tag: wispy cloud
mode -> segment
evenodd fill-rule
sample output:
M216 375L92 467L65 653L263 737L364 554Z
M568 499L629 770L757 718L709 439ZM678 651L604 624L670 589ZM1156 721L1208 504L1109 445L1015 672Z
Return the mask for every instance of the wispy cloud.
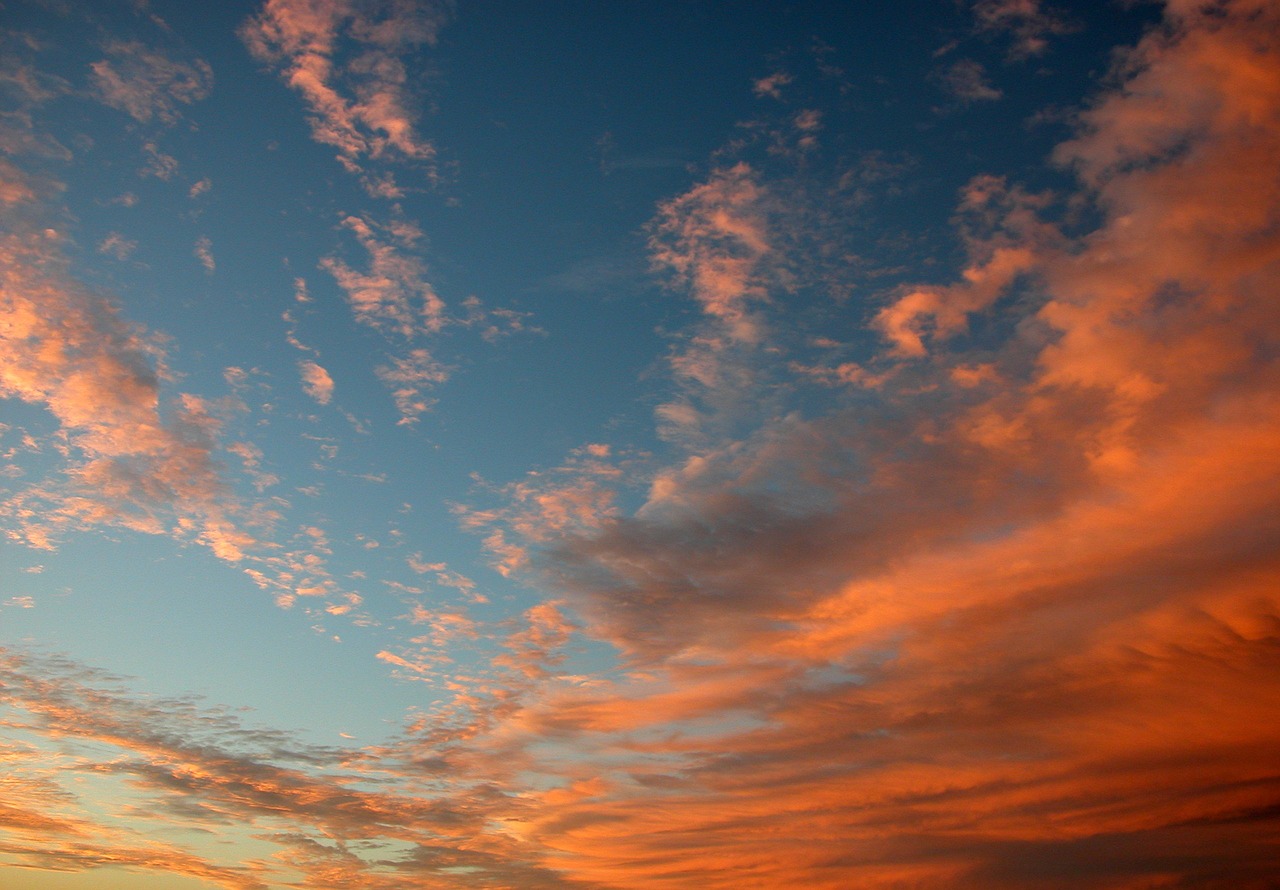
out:
M200 236L197 240L195 245L194 254L204 268L207 273L213 273L216 269L216 263L212 251L212 244L211 239L206 236Z
M64 756L35 746L11 746L3 750L11 776L0 814L1 848L9 859L26 866L78 872L109 865L188 876L234 890L260 890L301 876L302 885L388 888L409 882L461 888L485 884L545 888L566 886L553 872L531 861L518 841L496 827L502 819L519 819L520 804L485 783L457 776L442 790L437 771L422 772L410 758L427 756L410 746L378 752L306 746L278 732L247 727L217 709L187 700L145 702L130 696L117 680L64 661L0 650L3 704L15 718L8 731L24 739L58 738ZM191 840L209 831L247 841L251 836L275 849L276 856L225 863ZM107 813L79 805L95 792L76 785L77 776L109 789L113 802ZM147 838L145 827L179 818L189 831L165 841ZM60 811L77 811L83 815L53 815Z
M436 149L416 133L416 100L403 54L433 43L450 10L446 3L408 3L395 0L361 3L350 0L267 0L261 12L245 23L240 34L256 57L281 68L287 84L301 94L311 114L313 138L338 150L337 158L351 173L364 174L369 161L396 160L417 164L433 177ZM363 177L370 194L395 197L398 190L385 172ZM348 42L356 51L347 53L343 45Z
M390 363L376 368L376 375L391 388L393 398L401 415L399 425L414 424L422 414L431 408L432 401L424 396L423 390L448 380L449 370L434 359L426 349L416 349L404 356L390 356Z
M109 255L120 261L126 260L136 249L138 245L136 241L127 238L116 232L112 232L99 244L98 249L99 253Z
M958 99L965 103L999 100L1002 96L1002 92L990 83L983 65L978 61L971 59L962 59L949 66L941 75L941 82L945 89Z
M1022 59L1043 54L1048 47L1050 37L1072 33L1078 28L1064 12L1038 0L978 0L973 5L973 15L980 31L992 33L1007 33L1013 39L1008 53L1012 59Z
M394 225L380 226L365 218L352 215L343 220L343 227L353 233L369 257L369 271L359 271L337 257L326 257L321 264L335 279L346 295L357 320L376 328L411 338L418 334L438 331L444 325L444 303L427 280L425 264L412 252L413 243L421 235L415 229Z
M214 85L211 67L201 59L181 60L136 41L111 41L105 47L108 57L91 65L91 81L97 96L106 104L125 112L142 124L154 120L167 125L179 121L182 105L189 105L206 97Z

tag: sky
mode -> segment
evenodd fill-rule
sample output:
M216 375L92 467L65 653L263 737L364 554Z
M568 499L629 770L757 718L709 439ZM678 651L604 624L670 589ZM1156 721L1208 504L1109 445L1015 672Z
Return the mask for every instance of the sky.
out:
M1269 888L1280 870L1280 8L1268 0L1065 3L1034 1L524 3L504 0L2 0L0 28L0 886L22 890L896 888Z

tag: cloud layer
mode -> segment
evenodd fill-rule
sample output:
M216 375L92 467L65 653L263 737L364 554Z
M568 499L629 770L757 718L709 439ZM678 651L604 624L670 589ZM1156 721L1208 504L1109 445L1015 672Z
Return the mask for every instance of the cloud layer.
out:
M397 606L383 636L363 638L369 659L425 696L391 739L360 747L310 745L195 699L156 699L70 660L0 647L0 853L4 867L81 871L110 866L177 874L227 888L904 888L1263 888L1275 885L1280 731L1280 177L1280 9L1262 0L1168 2L1163 21L1125 52L1049 158L1063 184L1055 192L990 173L972 177L956 198L957 271L895 285L858 304L842 229L888 161L865 154L826 179L815 175L828 130L817 109L787 106L805 85L779 68L753 86L783 124L749 123L690 189L658 204L644 232L650 260L688 323L670 335L648 449L594 440L505 484L475 485L487 505L452 505L502 580L527 584L535 601L498 600L390 522L339 541L317 521L271 543L255 534L271 520L231 490L224 461L232 455L270 487L254 442L226 443L226 406L175 389L159 340L70 272L60 232L37 219L44 183L1 165L0 197L13 222L0 239L0 394L44 411L61 477L20 487L0 505L11 538L41 549L71 530L106 525L199 541L317 622L342 619L367 628L370 588ZM270 0L240 35L305 100L313 132L378 199L392 196L383 161L429 171L436 149L417 133L403 52L433 43L446 9L414 3ZM388 388L407 436L453 370L435 348L451 327L479 329L487 340L524 320L467 299L455 318L427 280L418 230L398 209L340 216L363 260L322 259L358 330L395 345L364 369ZM169 119L209 86L207 71L115 48L91 77L100 98L140 123ZM336 465L344 447L305 426L349 391L341 360L298 339L313 298L298 278L286 337L305 357L286 362L316 467ZM1073 26L1039 2L974 3L975 32L1013 36L1012 62L1048 52L1045 40ZM333 570L334 552L385 543L409 581ZM947 83L962 100L1005 101L983 69L956 62ZM264 372L229 368L227 384L241 397ZM838 314L857 350L826 331ZM121 235L99 250L128 258Z

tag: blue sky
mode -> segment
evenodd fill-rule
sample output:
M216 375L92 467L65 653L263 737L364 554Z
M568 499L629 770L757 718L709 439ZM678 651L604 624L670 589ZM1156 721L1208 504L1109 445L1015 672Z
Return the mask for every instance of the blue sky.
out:
M1280 21L1266 2L1058 5L1032 0L892 3L443 3L395 0L59 3L6 0L0 49L0 274L0 760L0 882L9 887L787 887L1265 886L1276 860L1265 834L1274 806L1276 567L1276 237Z

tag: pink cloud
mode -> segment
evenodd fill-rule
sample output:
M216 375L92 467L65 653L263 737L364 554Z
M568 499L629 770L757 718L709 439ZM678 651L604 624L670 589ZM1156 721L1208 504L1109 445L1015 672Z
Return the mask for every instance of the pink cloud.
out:
M257 543L249 530L245 506L233 493L219 466L221 422L208 402L186 393L163 397L164 355L156 336L126 320L114 304L81 284L68 273L58 231L34 226L15 213L7 216L8 230L0 241L0 396L44 407L56 421L61 433L62 477L36 480L7 496L0 511L10 522L9 537L39 548L51 548L69 530L107 525L201 541L223 560L238 561Z
M158 49L148 48L138 42L113 41L105 47L109 58L91 64L91 78L95 92L104 103L127 113L142 124L154 119L166 124L175 123L180 117L180 106L191 104L206 97L212 88L213 76L209 65L202 60L182 61L170 57Z
M434 147L415 133L416 119L406 66L401 54L435 42L437 33L448 15L445 4L392 2L357 3L350 0L268 0L259 14L246 22L239 32L257 59L280 66L287 84L301 94L311 114L313 138L338 149L338 159L351 173L364 173L364 162L396 157L430 165L436 155ZM395 196L398 192L385 176L366 176L366 186L374 195ZM353 40L358 52L349 56L338 49L344 40ZM344 95L339 84L352 83L350 92Z
M651 241L654 263L675 273L679 282L687 285L706 313L722 322L732 339L750 343L760 340L759 322L750 313L748 305L768 299L760 276L762 261L770 250L763 206L765 196L754 172L743 162L716 172L708 181L661 207Z
M300 362L299 366L302 376L303 388L310 397L323 406L330 402L334 388L334 382L327 370L313 361L308 360Z
M444 304L426 279L425 265L409 251L416 236L413 231L403 231L393 224L380 227L365 218L349 216L343 220L343 226L352 232L369 257L368 272L360 272L336 257L325 258L320 265L332 275L345 292L357 320L376 328L393 332L407 338L423 333L438 331L444 324Z
M212 244L210 239L206 236L201 236L196 242L194 254L204 268L206 272L213 273L216 269L216 263L212 251Z
M754 91L757 96L765 96L775 99L781 99L782 88L791 83L794 78L786 72L779 71L756 81L753 86Z
M425 398L422 392L426 387L438 385L448 379L449 373L447 368L433 359L427 350L419 348L402 357L392 356L389 364L376 367L376 375L392 389L392 396L401 415L399 424L404 425L415 423L421 414L430 409L432 401Z

